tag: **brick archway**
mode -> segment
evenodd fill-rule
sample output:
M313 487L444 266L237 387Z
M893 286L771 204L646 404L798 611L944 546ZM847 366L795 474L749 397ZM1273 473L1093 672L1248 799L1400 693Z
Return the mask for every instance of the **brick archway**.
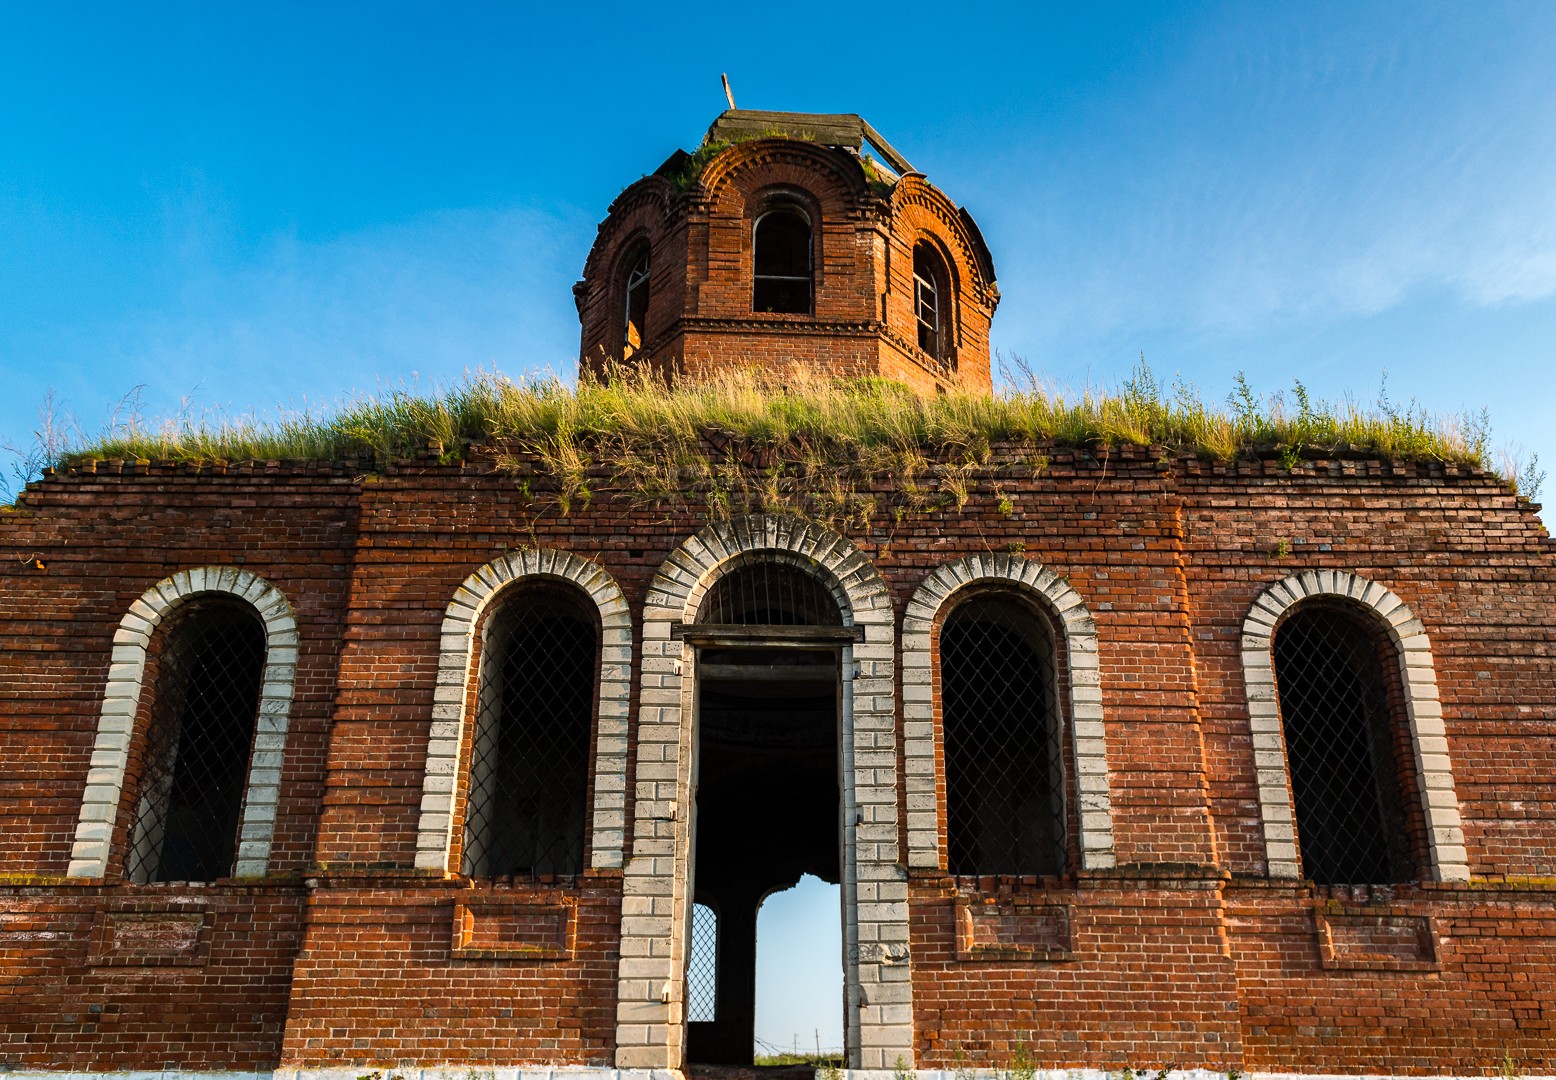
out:
M529 549L505 555L476 570L459 586L447 608L442 625L438 669L425 769L415 862L416 868L447 872L457 786L476 629L488 605L507 587L524 580L556 580L579 587L599 610L601 651L596 718L591 869L621 867L625 817L625 789L632 639L630 615L623 593L612 576L596 563L577 555L552 549Z
M149 646L156 629L174 610L200 596L217 594L235 597L252 607L263 622L266 650L254 742L250 758L233 873L235 877L261 877L267 874L293 690L299 638L294 610L282 592L254 573L232 566L212 566L177 572L158 583L131 604L114 635L112 656L92 756L92 767L82 800L67 876L74 878L100 878L105 875L140 702Z
M1053 619L1061 635L1069 672L1070 694L1068 722L1072 725L1073 763L1079 812L1081 866L1085 869L1111 868L1115 863L1097 635L1094 619L1079 595L1058 574L1036 562L1008 555L973 555L940 566L925 579L908 604L902 622L905 784L907 799L908 866L933 870L941 867L938 818L934 722L932 638L939 613L963 588L983 582L1009 586L1035 599Z
M1366 610L1385 630L1400 660L1403 690L1427 830L1433 875L1436 881L1468 881L1470 876L1430 643L1423 624L1401 598L1383 585L1344 570L1307 570L1270 585L1254 601L1242 625L1242 665L1247 696L1268 872L1272 878L1301 878L1301 866L1295 838L1295 818L1272 653L1275 630L1289 610L1311 598L1339 598Z
M616 1064L622 1068L679 1068L684 1059L684 972L691 901L689 882L692 842L689 808L679 805L690 789L696 650L675 636L676 627L692 621L706 592L722 575L756 557L800 566L826 585L838 602L844 626L859 628L855 642L842 648L843 893L845 909L845 984L850 1021L845 1027L851 1068L886 1069L914 1059L906 909L907 885L898 862L894 686L894 614L887 588L873 565L846 538L821 526L762 514L707 526L672 553L649 586L643 613L643 653L637 741L636 794L631 854L626 865L619 985Z

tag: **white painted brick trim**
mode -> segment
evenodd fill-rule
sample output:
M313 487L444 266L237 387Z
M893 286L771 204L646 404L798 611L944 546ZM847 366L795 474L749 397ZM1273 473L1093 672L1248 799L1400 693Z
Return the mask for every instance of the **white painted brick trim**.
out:
M841 534L794 519L759 515L707 526L672 553L647 589L642 628L645 645L637 745L639 765L632 852L625 871L626 896L663 898L668 916L623 915L619 979L616 1065L625 1068L678 1068L682 1055L685 938L689 929L690 812L686 806L693 735L690 679L696 650L670 637L672 624L692 621L709 588L723 575L750 561L771 561L798 567L824 584L838 602L845 625L862 627L865 641L842 649L842 726L844 830L845 984L850 1006L846 1037L851 1065L888 1069L899 1059L913 1062L912 998L906 913L907 887L896 840L895 703L893 669L895 626L890 593L873 565ZM648 768L659 768L675 780L644 780ZM868 806L868 825L856 826L857 811ZM872 835L861 842L861 827Z
M203 595L226 594L248 603L261 618L266 636L266 662L262 677L255 739L240 820L234 877L262 877L267 873L279 792L279 779L289 722L299 638L295 613L283 593L259 576L235 566L212 566L180 571L159 582L132 603L116 631L91 764L66 876L97 879L106 875L111 835L126 775L133 725L140 701L149 646L156 629L176 608Z
M1072 727L1082 867L1086 869L1112 868L1115 864L1097 633L1093 617L1080 596L1063 578L1036 561L1006 554L971 556L944 564L928 575L908 603L903 620L903 703L909 866L930 869L943 867L939 841L939 807L936 802L936 767L931 646L937 618L956 593L978 582L1007 585L1036 600L1057 624L1066 653L1070 687L1069 718Z
M1271 650L1276 626L1294 606L1311 597L1338 597L1367 610L1387 633L1400 660L1405 703L1430 846L1433 877L1438 881L1467 881L1470 877L1429 639L1423 625L1401 598L1386 587L1345 570L1308 570L1270 585L1252 604L1242 628L1242 659L1269 876L1280 878L1300 878L1301 867L1284 738Z
M509 586L522 581L551 580L566 582L581 589L598 609L601 634L597 716L595 722L594 796L591 868L619 868L622 864L627 725L630 696L632 635L629 609L620 587L609 573L589 559L556 549L527 549L508 554L477 569L456 589L444 616L423 787L415 863L418 868L448 872L460 751L462 745L476 629L486 608Z

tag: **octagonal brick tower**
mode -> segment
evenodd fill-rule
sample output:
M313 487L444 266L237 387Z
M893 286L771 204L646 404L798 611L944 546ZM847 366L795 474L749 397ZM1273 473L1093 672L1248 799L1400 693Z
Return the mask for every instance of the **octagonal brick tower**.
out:
M626 188L610 206L574 291L582 326L580 369L600 375L613 364L646 365L671 377L712 373L723 367L793 365L840 377L878 375L902 381L923 393L991 390L989 326L999 298L991 256L973 219L929 182L857 115L727 110L716 119L696 153L675 152L658 170Z

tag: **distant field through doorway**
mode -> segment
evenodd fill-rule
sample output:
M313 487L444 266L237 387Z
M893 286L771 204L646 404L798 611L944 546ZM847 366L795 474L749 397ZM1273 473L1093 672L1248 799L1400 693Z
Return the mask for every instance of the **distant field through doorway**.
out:
M841 950L840 887L806 873L794 887L768 896L759 910L757 928L757 980L755 1054L759 1057L787 1053L805 1055L842 1053L843 972Z

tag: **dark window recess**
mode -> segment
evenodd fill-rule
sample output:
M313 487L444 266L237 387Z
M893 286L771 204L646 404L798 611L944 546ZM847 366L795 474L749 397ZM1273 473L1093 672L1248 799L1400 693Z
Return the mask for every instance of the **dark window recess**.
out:
M1019 602L994 596L963 601L946 619L940 635L941 689L945 760L949 871L957 875L1048 875L1062 873L1066 864L1066 821L1053 636L1042 619Z
M234 861L266 652L264 626L251 610L230 603L201 603L180 614L163 631L168 635L158 661L151 715L140 760L137 808L126 865L132 882L209 881L231 876Z
M802 569L784 563L758 562L739 567L716 581L699 607L697 621L702 624L742 625L842 626L842 617L837 602L823 583Z
M1347 613L1321 606L1298 609L1283 622L1275 635L1273 655L1304 875L1316 883L1341 885L1401 883L1418 877L1409 837L1409 817L1401 785L1398 737L1402 731L1394 717L1384 676L1385 648L1382 638Z
M936 359L943 359L948 353L945 315L948 301L948 278L941 258L928 243L921 242L915 246L913 260L915 307L919 349Z
M705 904L694 904L693 911L691 946L687 974L687 1020L691 1022L711 1022L717 1020L717 942L718 922L716 913Z
M760 312L808 314L812 311L813 266L811 225L799 210L781 209L768 212L757 221L754 234L754 270L753 311Z
M463 858L464 874L474 877L513 877L533 880L581 873L583 866L590 744L598 651L596 622L582 604L562 590L526 589L507 599L488 621L480 665L479 702L473 733Z
M650 271L649 251L645 248L632 262L625 280L625 298L624 339L622 349L622 359L629 359L642 348L645 338L645 324L648 307Z

